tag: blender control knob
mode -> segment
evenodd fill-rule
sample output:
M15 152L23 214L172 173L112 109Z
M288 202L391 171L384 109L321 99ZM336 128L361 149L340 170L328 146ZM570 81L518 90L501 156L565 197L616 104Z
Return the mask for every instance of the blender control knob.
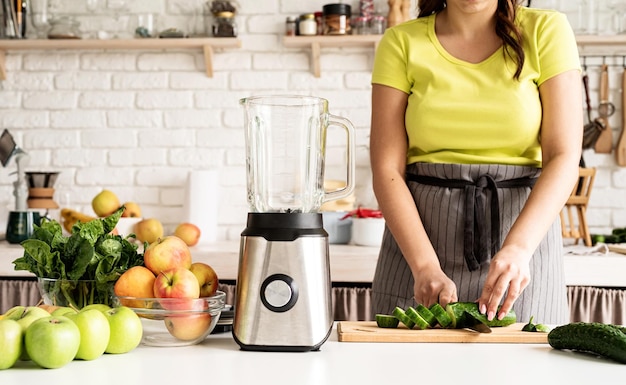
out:
M285 312L291 309L297 301L298 297L298 290L295 281L290 277L284 274L275 274L266 278L263 282L260 293L262 303L270 310L276 312Z

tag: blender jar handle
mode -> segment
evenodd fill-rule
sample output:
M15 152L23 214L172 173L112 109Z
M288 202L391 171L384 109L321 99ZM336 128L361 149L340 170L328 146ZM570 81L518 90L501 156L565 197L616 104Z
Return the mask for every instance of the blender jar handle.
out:
M324 193L323 202L344 198L350 195L354 190L355 158L355 128L349 120L345 118L330 114L329 115L329 122L328 126L337 126L342 128L346 131L347 137L346 149L347 159L346 182L345 187L334 191Z

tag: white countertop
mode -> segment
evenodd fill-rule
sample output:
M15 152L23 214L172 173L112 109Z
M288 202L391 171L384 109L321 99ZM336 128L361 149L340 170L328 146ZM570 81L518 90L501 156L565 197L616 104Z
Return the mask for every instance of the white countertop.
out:
M310 385L393 384L456 384L468 383L486 385L518 385L619 383L618 379L625 377L626 365L584 354L554 350L547 344L442 343L373 343L339 342L334 331L318 352L293 353L241 351L230 333L212 335L201 344L189 347L169 348L140 346L129 353L120 355L105 355L93 361L74 361L59 369L47 370L38 368L31 362L19 362L16 367L0 372L0 384L6 384L96 385L125 384L139 385L204 384Z
M565 265L566 285L573 286L621 287L626 287L626 255L612 252L602 254L597 252L593 253L594 249L577 246L570 250L565 256ZM373 277L378 255L378 248L349 245L330 245L331 278L333 282L370 283ZM193 260L207 263L213 267L221 280L236 280L239 254L239 242L228 241L215 243L208 245L196 246L191 249ZM28 272L14 270L13 260L23 255L23 248L19 245L12 245L4 241L0 241L0 277L28 277L33 275Z

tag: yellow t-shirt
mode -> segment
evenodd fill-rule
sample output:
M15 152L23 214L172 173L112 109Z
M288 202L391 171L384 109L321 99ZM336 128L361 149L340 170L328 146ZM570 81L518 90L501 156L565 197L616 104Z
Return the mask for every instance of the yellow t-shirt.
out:
M408 141L407 164L418 162L467 164L471 163L519 165L541 167L541 151L539 141L542 111L538 88L547 79L569 70L580 69L580 60L574 34L565 16L559 12L518 7L517 22L521 27L523 35L523 47L526 57L519 81L513 78L516 65L501 48L482 62L474 64L453 57L442 47L435 33L435 15L419 18L388 29L380 41L376 54L371 83L387 85L409 94L405 118Z

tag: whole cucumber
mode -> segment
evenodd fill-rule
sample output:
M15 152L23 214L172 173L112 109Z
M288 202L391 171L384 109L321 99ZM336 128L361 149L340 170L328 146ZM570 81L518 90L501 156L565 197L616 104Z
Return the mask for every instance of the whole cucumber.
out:
M571 350L591 353L608 358L621 363L626 364L626 335L621 327L601 323L591 322L576 322L556 327L549 332L548 337L548 342L553 348L561 350Z

